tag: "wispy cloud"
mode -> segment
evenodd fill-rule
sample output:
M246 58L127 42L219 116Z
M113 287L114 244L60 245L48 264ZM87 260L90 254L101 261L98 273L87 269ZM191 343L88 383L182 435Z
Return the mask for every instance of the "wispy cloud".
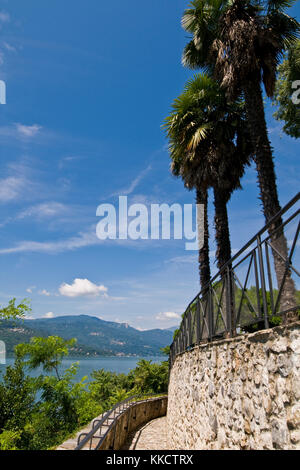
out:
M61 171L63 169L71 162L77 161L82 159L84 157L78 156L65 156L67 157L63 157L58 163L58 167Z
M24 137L29 138L35 137L42 128L43 127L36 124L32 125L25 125L17 123L16 126L17 131L20 135Z
M18 198L20 194L26 187L26 178L23 176L12 176L6 178L0 179L0 203L2 202L6 202L14 200Z
M43 185L33 176L36 174L36 170L34 170L29 166L27 162L12 162L8 164L6 169L2 170L2 173L7 174L1 179L0 177L0 202L8 202L18 200L18 199L27 200L35 196L40 198L43 193L44 189Z
M35 205L34 205L24 210L17 214L16 219L23 219L29 217L43 218L52 217L59 215L64 214L68 212L68 207L62 203L54 202L47 202Z
M11 22L10 21L10 17L9 13L5 12L6 11L1 11L0 14L0 24L5 23Z
M9 125L0 127L0 136L5 138L23 140L24 138L26 139L30 139L35 137L40 133L43 128L39 125L37 124L27 125L20 123L14 123Z
M3 42L3 46L7 51L12 52L16 52L16 48L12 45L6 42Z
M54 254L66 251L69 251L89 246L92 246L100 243L100 241L96 235L95 230L91 230L87 232L82 232L75 236L67 239L50 242L22 241L17 244L13 247L8 248L0 249L0 255L20 253L30 252L43 253Z
M133 180L127 188L123 188L111 194L110 197L121 196L127 196L133 193L140 183L151 170L153 166L149 165L145 168L145 169L140 172Z

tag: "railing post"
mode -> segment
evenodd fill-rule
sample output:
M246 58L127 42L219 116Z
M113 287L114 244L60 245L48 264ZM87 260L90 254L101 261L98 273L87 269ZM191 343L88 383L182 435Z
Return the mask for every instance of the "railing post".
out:
M196 317L196 322L197 340L197 344L199 344L201 340L200 319L200 300L199 296L197 300Z
M209 341L212 341L213 336L213 332L214 314L214 307L213 300L212 287L210 284L209 289L209 297L208 316L208 333Z
M265 276L262 251L261 242L261 238L259 234L257 237L257 242L258 254L259 264L261 283L262 292L263 306L264 319L265 329L269 328L268 313L267 299L266 290Z
M234 302L233 281L233 277L232 266L228 265L226 269L226 276L225 280L226 292L226 330L229 337L230 337L234 336L234 329L235 331L234 324Z
M187 327L188 337L187 335L188 339L188 345L186 346L191 347L192 343L191 332L191 312L189 308L187 315Z

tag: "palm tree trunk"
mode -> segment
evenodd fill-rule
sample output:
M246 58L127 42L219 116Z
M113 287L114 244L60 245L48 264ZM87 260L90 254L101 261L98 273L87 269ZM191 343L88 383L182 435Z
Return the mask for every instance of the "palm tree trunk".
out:
M227 210L228 194L215 186L214 191L215 219L215 235L217 246L216 257L219 270L231 259L231 247L229 227L228 214ZM222 290L223 292L222 298L219 299L223 314L223 321L226 329L225 336L226 337L234 336L235 332L234 303L234 285L231 267L229 264L228 269L222 272L221 279Z
M262 94L259 78L245 86L244 90L247 115L252 140L255 150L255 160L258 176L260 191L260 197L262 201L264 214L266 223L280 211L280 207L277 190L274 164L271 146L269 141L264 109ZM284 319L286 323L297 319L296 311L292 310L296 306L295 285L289 270L284 281L284 277L286 269L286 262L276 253L276 249L286 260L288 257L288 248L286 239L281 225L283 220L279 217L278 221L270 226L268 231L270 236L271 245L274 247L273 252L274 264L278 287L284 282L280 304L280 311L286 312Z
M222 191L215 187L214 190L215 219L215 235L217 246L217 250L216 254L217 262L218 269L220 270L223 266L231 257L231 245L230 238L228 217L227 208L227 204L228 198L226 194Z
M204 242L203 246L199 251L199 264L200 284L202 290L209 283L211 276L210 266L209 249L209 239L208 216L208 196L207 189L197 188L196 195L196 201L198 205L204 205L204 214L203 227L200 228L204 231Z

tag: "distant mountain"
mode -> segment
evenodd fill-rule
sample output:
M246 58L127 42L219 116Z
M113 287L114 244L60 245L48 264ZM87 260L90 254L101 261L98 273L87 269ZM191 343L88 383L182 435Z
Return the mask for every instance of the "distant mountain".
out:
M32 336L60 336L66 339L77 338L77 345L71 352L72 355L98 356L103 355L109 356L124 355L139 355L144 356L161 354L160 349L172 343L173 331L159 329L140 331L124 323L108 322L92 316L81 315L79 316L65 316L48 319L25 320L17 323L7 322L0 323L0 339L6 343L7 351L8 355L13 353L14 346L22 342L28 342Z
M174 333L174 331L178 329L179 327L179 325L175 326L165 329L167 330L165 331L170 331Z

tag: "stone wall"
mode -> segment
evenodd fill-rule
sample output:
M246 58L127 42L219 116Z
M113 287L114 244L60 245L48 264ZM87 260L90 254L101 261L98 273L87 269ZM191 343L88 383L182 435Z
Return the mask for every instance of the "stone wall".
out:
M114 426L108 432L101 446L100 450L120 450L126 441L130 433L131 433L137 429L142 425L152 420L166 415L168 398L166 397L160 397L145 401L138 402L131 406L119 416Z
M300 363L300 321L286 327L279 327L199 346L177 357L171 371L168 398L168 437L170 449L182 450L227 449L300 449L300 379L299 375Z

